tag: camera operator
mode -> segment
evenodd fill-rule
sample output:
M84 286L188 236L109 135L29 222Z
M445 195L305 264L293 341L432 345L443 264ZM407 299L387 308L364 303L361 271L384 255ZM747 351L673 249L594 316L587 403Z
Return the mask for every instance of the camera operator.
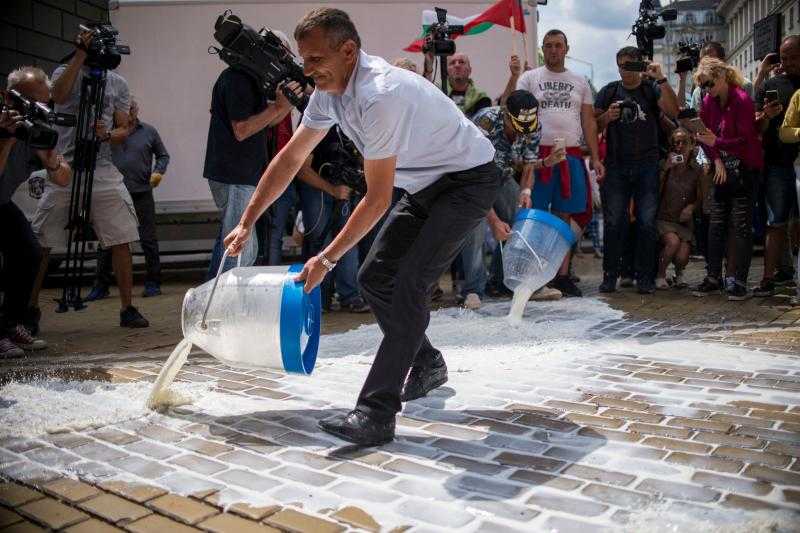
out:
M798 209L795 193L795 173L794 162L798 155L798 145L782 143L779 137L779 130L785 118L785 112L793 95L800 87L800 34L784 38L780 47L779 73L764 82L756 97L757 125L762 134L765 166L763 176L764 191L767 210L767 227L766 234L764 276L759 286L753 292L754 296L762 297L771 296L776 292L776 284L790 282L793 277L791 268L779 268L787 243L787 225Z
M0 150L0 241L0 252L3 256L3 270L2 274L4 295L3 304L0 310L0 358L24 355L22 350L37 350L46 348L46 342L35 338L23 324L29 321L29 304L41 256L41 251L30 224L21 210L10 199L19 186L28 179L32 172L44 167L50 180L58 185L65 186L70 182L71 169L56 150L36 150L28 143L12 136L22 124L20 113L12 107L5 107L0 113ZM8 75L7 86L8 90L14 89L31 101L46 103L50 100L49 79L40 68L26 66L15 70Z
M232 67L227 67L217 78L212 91L209 128L203 175L207 180L215 203L221 211L221 228L213 249L208 278L216 276L223 254L222 239L236 226L244 211L267 164L267 128L280 124L293 107L281 90L276 90L275 101L270 103L255 78L246 72ZM256 239L250 239L241 257L243 266L253 266L258 252ZM286 85L299 96L303 92L295 81ZM233 268L237 262L229 257L222 270Z
M532 194L533 208L551 211L569 224L573 216L586 212L590 199L590 194L582 145L587 144L590 154L591 166L597 173L600 180L606 172L599 157L597 128L591 90L585 78L565 69L565 59L569 49L567 37L562 30L552 29L544 35L542 47L545 65L522 74L516 88L531 92L539 103L539 116L542 126L542 142L539 155L544 158L563 147L566 151L566 159L551 167L544 167L536 174ZM570 253L568 253L556 277L550 285L566 295L581 297L582 293L569 276Z
M140 244L145 257L146 273L143 297L151 297L160 295L161 270L158 243L156 235L155 207L153 189L159 185L166 171L170 158L157 130L152 126L139 120L138 115L139 110L137 102L131 98L129 121L129 134L123 142L112 146L112 157L115 165L124 177L124 183L132 198L139 225ZM100 299L108 296L111 279L111 256L108 250L98 250L98 254L95 285L85 300L90 301Z
M607 173L601 184L604 222L604 254L603 263L604 277L599 291L607 293L615 291L623 252L624 239L629 223L628 208L632 198L635 205L636 230L635 256L638 293L651 295L655 289L656 250L658 239L656 224L659 185L658 170L660 151L659 138L660 132L659 117L662 111L670 118L676 118L678 111L677 97L657 63L644 64L641 51L634 47L625 47L618 51L616 58L621 80L609 83L601 89L596 98L597 117L599 128L606 131L608 146L605 162Z
M99 143L92 187L90 221L102 247L111 250L113 266L121 300L120 327L147 328L149 323L132 304L132 261L129 243L139 240L138 225L132 199L124 184L124 178L112 162L111 145L122 143L127 138L130 98L127 80L112 70L108 70L101 119L94 126ZM81 77L88 74L90 68L86 64L93 37L92 32L82 31L76 39L76 48L68 62L56 68L53 74L52 97L58 111L78 115L81 96ZM40 267L42 273L47 267L47 258L51 249L60 243L66 246L65 231L69 215L70 192L69 188L48 187L39 203L33 222L33 227L44 249L44 258ZM58 127L59 135L58 149L69 162L75 157L77 127ZM45 277L40 273L38 281Z
M445 360L425 335L429 320L429 297L431 288L458 253L469 233L486 217L500 184L501 174L493 161L494 147L444 93L424 79L363 51L357 30L346 12L331 8L317 8L308 13L294 29L306 75L312 77L316 86L297 132L283 150L272 160L238 226L225 240L230 252L236 256L250 237L254 221L278 197L328 130L337 123L363 156L367 191L340 233L321 253L307 261L296 281L305 281L305 291L311 292L335 266L336 261L368 234L390 206L394 185L407 191L387 216L360 271L359 283L384 335L354 411L320 422L321 429L347 441L366 446L388 443L394 438L396 415L404 402L419 398L448 381Z
M333 126L301 169L295 184L302 208L304 229L303 248L303 259L307 260L319 254L327 243L335 237L347 222L354 208L362 198L366 187L363 174L363 161L351 141L344 136L338 126ZM357 278L359 265L359 247L354 247L343 255L332 272L341 310L357 313L369 313L369 307L359 293ZM371 240L368 235L362 242Z

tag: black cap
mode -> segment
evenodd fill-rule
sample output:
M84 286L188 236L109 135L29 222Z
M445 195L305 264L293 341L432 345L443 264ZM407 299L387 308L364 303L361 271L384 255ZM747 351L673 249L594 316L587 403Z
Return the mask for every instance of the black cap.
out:
M526 134L531 133L537 129L538 125L538 109L539 105L537 99L531 92L524 90L516 90L510 94L506 102L506 109L508 114L515 129L520 132Z

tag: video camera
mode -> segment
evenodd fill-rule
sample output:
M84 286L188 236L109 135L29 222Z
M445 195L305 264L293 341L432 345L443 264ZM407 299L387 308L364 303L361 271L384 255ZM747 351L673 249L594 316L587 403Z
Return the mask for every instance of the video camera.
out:
M339 132L339 139L335 146L326 152L326 161L319 168L320 177L334 185L346 185L359 195L365 195L367 187L363 169L363 160L351 140Z
M447 10L439 7L435 7L437 18L437 23L431 25L428 29L427 33L431 36L431 40L426 40L422 48L423 53L428 53L432 51L436 56L450 56L456 53L455 41L450 37L454 35L460 35L464 33L464 25L449 25L447 21Z
M304 89L309 86L313 86L313 80L303 74L303 69L297 62L293 53L274 32L263 28L257 32L228 10L218 17L215 26L214 38L222 45L221 49L213 46L209 47L209 53L216 53L230 67L244 71L254 78L270 99L274 100L277 87L281 82L295 81ZM308 96L297 97L294 92L284 86L281 91L293 105L299 109L304 109L308 101Z
M693 42L680 42L678 45L678 52L681 57L677 60L676 65L675 73L679 74L685 72L693 71L699 64L702 44Z
M119 33L111 24L105 23L92 23L88 25L79 25L79 28L83 31L92 33L93 36L87 50L87 66L107 70L112 70L118 67L121 61L121 55L130 55L130 47L126 45L117 44L117 38Z
M11 109L16 111L22 115L23 123L12 133L5 130L0 130L0 138L7 138L14 137L36 149L50 150L56 146L58 139L58 133L52 126L74 127L76 123L76 117L72 115L54 112L46 104L29 100L22 95L18 90L12 89L7 92L8 101L4 101L0 107L1 110Z
M652 0L641 0L639 11L639 17L635 22L633 26L631 35L635 35L637 42L637 46L647 58L652 59L654 51L653 46L654 40L663 39L666 35L666 26L658 24L659 18L664 21L673 21L677 19L677 9L665 9L658 11L656 6Z

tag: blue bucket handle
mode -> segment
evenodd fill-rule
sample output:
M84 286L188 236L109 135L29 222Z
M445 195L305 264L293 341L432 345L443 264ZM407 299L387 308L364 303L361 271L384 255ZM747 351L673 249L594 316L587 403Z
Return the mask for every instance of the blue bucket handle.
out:
M577 240L574 233L568 224L558 217L542 210L524 208L517 211L514 222L526 220L533 220L549 226L558 232L568 243L570 247L574 245Z

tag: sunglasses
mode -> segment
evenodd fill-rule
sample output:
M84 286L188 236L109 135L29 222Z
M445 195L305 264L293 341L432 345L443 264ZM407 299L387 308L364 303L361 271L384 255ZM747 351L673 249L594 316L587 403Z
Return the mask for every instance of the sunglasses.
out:
M704 90L708 90L712 88L715 84L716 82L713 80L706 80L706 81L700 84L700 88Z
M688 140L681 139L677 139L672 141L673 146L686 145L690 144L689 143Z

